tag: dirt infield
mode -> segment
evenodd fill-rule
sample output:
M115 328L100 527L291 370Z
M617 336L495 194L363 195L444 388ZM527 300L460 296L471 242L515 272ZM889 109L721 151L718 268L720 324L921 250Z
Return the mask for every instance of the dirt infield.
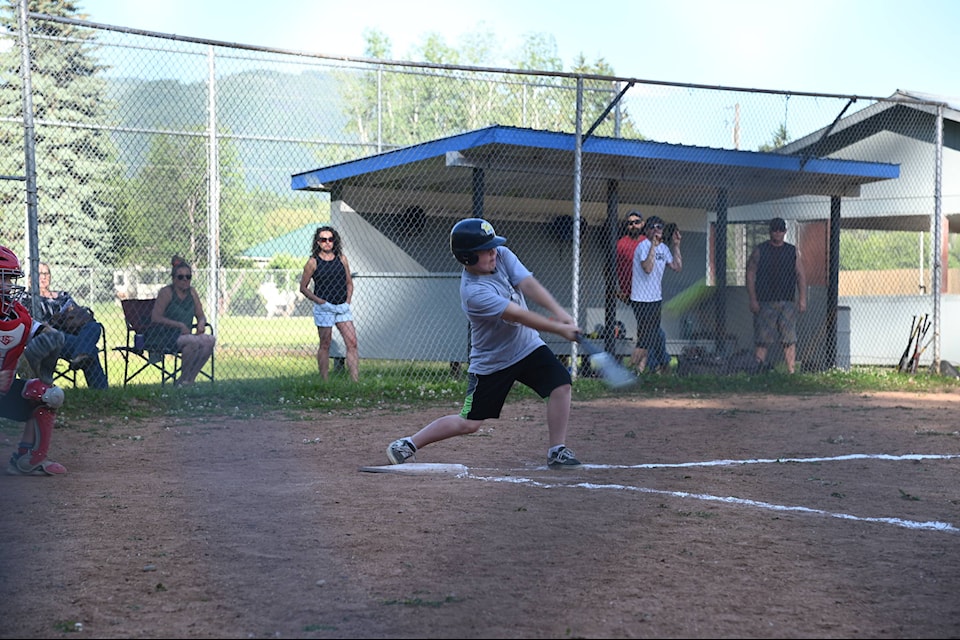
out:
M800 397L647 397L637 391L619 400L574 401L570 445L588 466L575 472L546 470L542 403L531 400L508 405L501 420L487 422L479 433L426 447L417 455L417 463L465 464L467 475L363 473L358 467L385 464L386 444L455 406L423 412L397 411L217 418L193 421L180 417L110 426L92 423L57 430L51 455L71 471L58 478L0 477L0 636L7 638L646 638L658 637L901 638L960 638L960 395L871 394ZM20 435L7 427L0 433L6 453Z

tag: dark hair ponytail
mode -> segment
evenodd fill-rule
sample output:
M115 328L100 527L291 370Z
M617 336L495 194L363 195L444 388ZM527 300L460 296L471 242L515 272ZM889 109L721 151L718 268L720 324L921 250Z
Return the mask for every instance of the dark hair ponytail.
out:
M192 272L192 269L188 263L181 257L175 254L171 259L171 279L175 278L177 270L181 268L186 268Z

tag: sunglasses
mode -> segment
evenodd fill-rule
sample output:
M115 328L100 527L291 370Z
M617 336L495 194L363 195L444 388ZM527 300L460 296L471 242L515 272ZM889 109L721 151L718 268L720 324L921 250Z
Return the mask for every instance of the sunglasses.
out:
M629 225L627 226L639 226L643 224L643 220L629 220L627 224Z
M333 242L335 238L331 237L320 237L319 240L321 242Z
M654 229L658 229L662 230L664 227L664 225L659 223L656 223L652 225L653 230Z
M192 274L178 274L176 277L177 280L192 280Z

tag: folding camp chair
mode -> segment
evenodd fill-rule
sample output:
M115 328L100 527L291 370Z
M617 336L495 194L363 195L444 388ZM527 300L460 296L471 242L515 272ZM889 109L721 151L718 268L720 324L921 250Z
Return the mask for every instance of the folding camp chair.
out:
M123 386L143 372L149 370L159 371L161 385L175 381L181 370L181 353L177 350L149 351L144 348L144 333L150 325L155 299L126 299L121 301L127 330L126 345L113 348L124 358L124 373ZM199 374L212 382L214 381L214 354Z
M71 384L76 389L78 382L78 377L83 370L70 368L69 361L62 358L57 363L57 369L54 374L54 382L61 379ZM108 350L105 329L100 322L101 334L98 349L97 356L100 360L105 377L109 380L108 369L108 359L107 354Z

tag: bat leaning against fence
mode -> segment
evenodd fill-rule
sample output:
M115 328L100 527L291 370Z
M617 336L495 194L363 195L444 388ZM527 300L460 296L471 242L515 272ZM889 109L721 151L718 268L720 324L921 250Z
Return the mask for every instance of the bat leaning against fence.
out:
M917 373L919 366L919 362L920 358L933 340L936 334L929 336L929 338L918 351L915 352L911 364L910 373ZM924 331L923 335L926 337L927 331ZM925 329L930 329L929 324ZM920 340L918 340L919 345Z
M929 339L924 345L923 343L932 325L932 320L929 320L928 314L925 314L921 329L919 330L917 339L914 346L914 352L909 365L909 373L916 373L918 369L919 358L929 343ZM924 346L921 348L921 343Z
M918 318L914 314L911 324L911 330L907 345L902 354L898 364L897 370L904 373L908 372L911 361L911 351L913 348L914 341L918 338L919 330L922 325L923 321L922 317L918 323Z

